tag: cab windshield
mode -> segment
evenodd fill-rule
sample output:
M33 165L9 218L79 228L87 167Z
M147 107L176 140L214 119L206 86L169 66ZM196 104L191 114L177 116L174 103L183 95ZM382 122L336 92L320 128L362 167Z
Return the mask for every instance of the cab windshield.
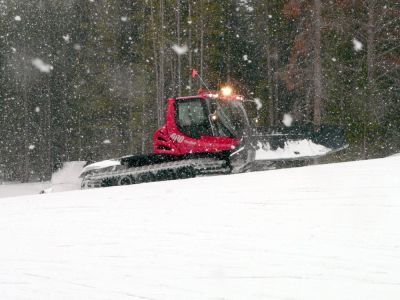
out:
M240 138L248 126L248 121L245 109L244 108L242 102L238 101L231 101L215 99L210 99L209 102L211 108L212 114L211 121L217 136L223 136L235 138Z
M243 104L239 101L228 101L217 99L185 99L185 100L176 100L176 112L177 118L176 123L179 130L184 134L192 138L198 139L202 136L212 136L221 137L240 138L248 125L248 119Z

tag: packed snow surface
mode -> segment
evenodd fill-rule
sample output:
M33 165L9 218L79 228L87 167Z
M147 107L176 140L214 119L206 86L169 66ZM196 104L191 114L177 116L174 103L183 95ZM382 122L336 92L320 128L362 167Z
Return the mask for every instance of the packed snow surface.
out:
M373 299L398 300L400 296L400 188L400 156L385 159L224 176L217 176L128 186L0 199L0 299L308 299L323 300L336 299Z
M275 150L270 149L269 147L263 148L261 144L258 144L259 148L256 152L256 160L271 160L299 158L312 157L316 157L325 155L333 150L324 146L314 143L310 140L301 140L299 141L289 141L285 142L284 148L278 148Z

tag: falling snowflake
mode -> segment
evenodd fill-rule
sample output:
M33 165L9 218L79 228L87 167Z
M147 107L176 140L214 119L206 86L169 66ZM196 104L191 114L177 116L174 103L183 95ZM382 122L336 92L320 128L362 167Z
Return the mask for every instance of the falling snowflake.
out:
M103 141L103 144L111 144L111 141L108 139L107 139Z
M32 60L32 65L37 68L40 72L46 73L50 73L51 70L53 70L53 66L44 62L44 61L39 58L36 58Z
M172 46L172 48L177 55L183 55L189 51L187 50L189 50L187 45L180 46L175 44L175 45Z
M14 20L17 21L21 21L22 20L20 16L18 15L14 17Z
M40 112L40 107L37 106L35 109L35 112L38 113Z
M247 0L240 0L239 3L239 5L245 8L248 12L252 12L254 11L254 7L253 7L250 5L249 4ZM238 11L239 9L240 8L235 9Z
M255 98L254 101L256 105L256 109L259 110L261 109L263 105L262 104L261 99L257 98Z
M243 60L246 61L248 60L248 55L243 55Z
M128 20L127 16L123 16L120 18L122 22L126 22Z
M285 114L284 114L282 122L286 127L290 127L292 125L293 121L293 116L292 118L291 114L287 113Z
M35 145L32 144L28 146L28 149L31 150L35 149Z
M355 38L354 37L352 41L353 43L353 47L356 52L357 50L357 52L362 50L363 49L363 45L360 41Z
M70 36L71 35L67 34L62 36L65 42L68 43L70 42Z

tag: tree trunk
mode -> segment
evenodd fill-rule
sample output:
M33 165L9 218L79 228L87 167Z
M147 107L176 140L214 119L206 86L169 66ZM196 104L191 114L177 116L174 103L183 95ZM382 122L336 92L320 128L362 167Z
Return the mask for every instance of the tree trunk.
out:
M193 68L192 61L192 27L191 8L191 4L189 1L188 6L188 17L189 21L188 36L188 49L189 47L188 56L188 63L190 72L189 79L189 91L191 95L192 89L192 79L191 72Z
M375 105L374 88L374 76L375 46L374 42L375 38L374 13L375 8L376 0L368 0L368 12L367 35L367 94L364 100L363 111L364 109L363 124L363 159L367 158L367 124L369 121L370 115L368 110L368 106L372 104L373 106ZM367 98L370 101L367 104Z
M204 64L204 18L203 16L204 12L203 7L204 9L204 0L201 0L200 19L200 31L201 29L200 36L200 45L200 74L201 78L203 78Z
M272 61L273 59L273 64L275 67L275 71L274 70L273 77L273 85L274 87L272 91L273 95L272 94L273 99L274 107L273 105L272 117L274 121L274 125L278 120L279 112L280 97L279 90L279 73L276 69L278 69L279 63L279 58L280 60L279 53L275 49L272 57L271 55Z
M268 20L266 17L265 30L265 47L267 63L267 71L268 93L268 106L269 110L268 114L269 118L269 125L274 125L274 109L273 88L272 72L271 65L271 61L270 40L270 36ZM265 5L265 16L268 16L268 2L266 2Z
M314 113L313 118L314 124L318 126L321 125L322 103L322 77L321 54L321 0L314 0L314 63Z
M28 182L30 177L30 172L29 168L30 164L30 154L29 135L28 130L29 132L29 117L28 106L27 83L27 73L25 69L26 68L25 64L25 60L24 62L24 71L22 83L23 93L23 97L24 127L23 131L24 139L24 150L23 152L25 153L24 158L24 168L22 178L22 182Z
M150 16L151 20L152 38L153 52L154 60L154 71L155 75L156 91L156 96L157 124L159 124L159 120L161 119L160 112L161 110L160 105L160 101L159 99L161 98L160 93L159 65L158 54L157 38L156 23L155 25L154 10L155 8L152 2L151 6L151 10Z
M180 30L180 0L177 0L177 40L178 46L181 46ZM178 78L178 85L177 83L178 91L178 96L181 96L181 57L179 54L177 58L178 60L177 64L178 64L177 68Z
M164 29L164 0L160 0L160 32L160 48L159 75L160 89L159 110L160 110L158 114L158 126L160 127L163 125L164 121L164 111L165 89L165 77L164 73L165 55Z

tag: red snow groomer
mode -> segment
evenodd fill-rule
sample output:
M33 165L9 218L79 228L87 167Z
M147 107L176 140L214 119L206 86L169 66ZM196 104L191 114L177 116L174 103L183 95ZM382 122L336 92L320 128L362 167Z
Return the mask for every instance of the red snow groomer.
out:
M248 128L249 124L246 112L241 102L242 96L225 93L225 95L215 92L206 92L200 91L199 95L187 97L171 98L168 102L166 124L161 128L157 130L154 136L154 153L180 156L195 153L217 153L231 150L236 148L239 144L244 131Z
M86 166L81 174L83 188L100 187L131 184L164 180L194 177L200 175L237 173L252 170L256 163L256 151L283 151L288 141L309 140L315 144L322 145L328 149L324 154L344 148L346 144L341 131L331 126L323 126L316 129L312 126L282 126L259 129L251 126L244 104L246 100L242 96L234 94L231 87L223 87L220 92L202 91L196 96L170 98L167 105L166 124L154 133L154 153L145 155L135 155L123 157L119 159L103 161ZM266 169L259 166L270 166L272 161L299 159L295 157L274 158L258 160L256 169Z

